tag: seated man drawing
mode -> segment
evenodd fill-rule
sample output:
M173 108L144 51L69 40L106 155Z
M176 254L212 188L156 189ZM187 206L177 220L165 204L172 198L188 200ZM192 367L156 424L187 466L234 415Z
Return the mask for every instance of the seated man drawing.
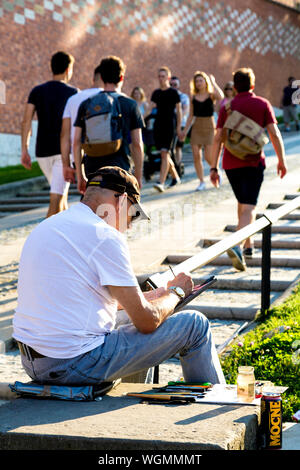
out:
M142 292L133 271L128 248L123 232L129 228L136 218L148 217L140 204L140 189L135 177L123 169L116 167L103 167L90 176L83 199L65 211L43 221L31 232L24 245L20 261L18 292L18 304L14 317L14 337L20 345L22 364L28 375L36 382L50 384L96 384L126 376L156 365L178 353L181 360L184 378L189 381L209 381L213 383L223 383L224 378L212 338L208 320L201 313L192 311L172 312L182 297L189 294L194 286L190 275L180 273L164 287L150 292ZM131 319L130 323L114 328L118 305L123 307Z

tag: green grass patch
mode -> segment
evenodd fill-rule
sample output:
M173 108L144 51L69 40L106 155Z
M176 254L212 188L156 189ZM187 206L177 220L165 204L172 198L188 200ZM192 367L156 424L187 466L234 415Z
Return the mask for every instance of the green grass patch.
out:
M292 421L292 416L296 411L300 410L300 283L290 297L281 305L270 310L267 315L266 319L259 321L257 327L240 338L238 342L232 346L231 350L224 354L221 358L221 362L227 383L234 383L235 385L239 366L244 365L250 365L254 367L255 371L255 376L257 380L268 380L272 382L276 385L289 386L288 390L282 395L283 403L283 421Z
M0 168L0 185L17 181L44 175L43 174L37 162L33 162L31 170L25 169L22 165L8 166Z

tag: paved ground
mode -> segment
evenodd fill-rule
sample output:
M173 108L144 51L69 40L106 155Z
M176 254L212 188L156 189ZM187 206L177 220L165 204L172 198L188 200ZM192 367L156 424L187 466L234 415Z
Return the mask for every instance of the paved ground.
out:
M162 263L165 257L171 254L195 253L199 251L199 242L205 238L224 236L223 231L226 225L235 223L235 202L225 176L220 190L213 189L206 175L207 189L200 193L193 192L197 184L192 163L190 150L186 147L185 152L186 172L181 185L171 189L163 194L156 193L152 186L152 182L145 183L141 199L152 216L150 225L142 224L127 235L135 272L139 275L149 274L167 269ZM23 244L33 227L42 220L46 212L46 207L0 219L0 312L14 309L16 302L16 296L18 261ZM281 181L276 176L275 159L267 147L267 168L263 190L261 194L258 210L264 211L268 202L281 203L284 196L288 193L293 193L299 190L299 156L296 152L299 139L298 135L290 135L286 140L287 155L289 170L287 177ZM15 380L27 380L21 367L19 354L15 351L5 351L4 343L11 334L11 314L6 317L1 317L0 338L0 354L2 341L2 353L0 357L0 382L11 382ZM244 322L240 320L211 319L211 325L217 346L222 345ZM176 379L182 375L178 359L174 358L160 366L160 382ZM212 271L206 266L200 274L205 275ZM231 269L229 273L230 277L238 275ZM182 224L182 214L186 215ZM209 295L206 302L210 302Z

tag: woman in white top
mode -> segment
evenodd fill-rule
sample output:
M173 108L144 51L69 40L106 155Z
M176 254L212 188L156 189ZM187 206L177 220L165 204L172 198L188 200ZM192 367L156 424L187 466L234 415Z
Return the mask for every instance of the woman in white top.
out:
M148 114L149 104L147 103L144 91L141 87L135 86L137 87L134 87L131 93L131 98L133 98L137 102L142 115L144 117Z
M233 99L236 93L235 92L232 81L230 81L226 83L223 90L224 90L224 98L219 101L216 106L216 110L219 114L221 107Z

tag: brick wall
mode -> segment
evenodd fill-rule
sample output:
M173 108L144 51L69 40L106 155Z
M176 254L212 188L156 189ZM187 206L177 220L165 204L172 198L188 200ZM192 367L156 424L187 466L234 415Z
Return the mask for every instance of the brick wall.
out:
M223 1L219 0L66 0L16 0L1 2L0 15L0 38L1 42L0 83L5 84L5 105L0 99L0 134L19 134L24 105L32 87L51 78L49 63L51 55L58 50L70 52L76 58L72 84L81 88L90 87L93 69L104 55L113 54L122 57L128 67L123 90L129 94L134 85L143 86L149 98L151 92L157 85L156 75L158 66L167 65L181 78L182 90L188 92L188 84L195 70L203 70L214 75L221 86L230 78L233 70L241 66L251 66L256 74L256 93L266 96L274 106L279 106L282 90L290 74L300 80L300 15L292 10L265 0L250 0L243 2L236 0Z

